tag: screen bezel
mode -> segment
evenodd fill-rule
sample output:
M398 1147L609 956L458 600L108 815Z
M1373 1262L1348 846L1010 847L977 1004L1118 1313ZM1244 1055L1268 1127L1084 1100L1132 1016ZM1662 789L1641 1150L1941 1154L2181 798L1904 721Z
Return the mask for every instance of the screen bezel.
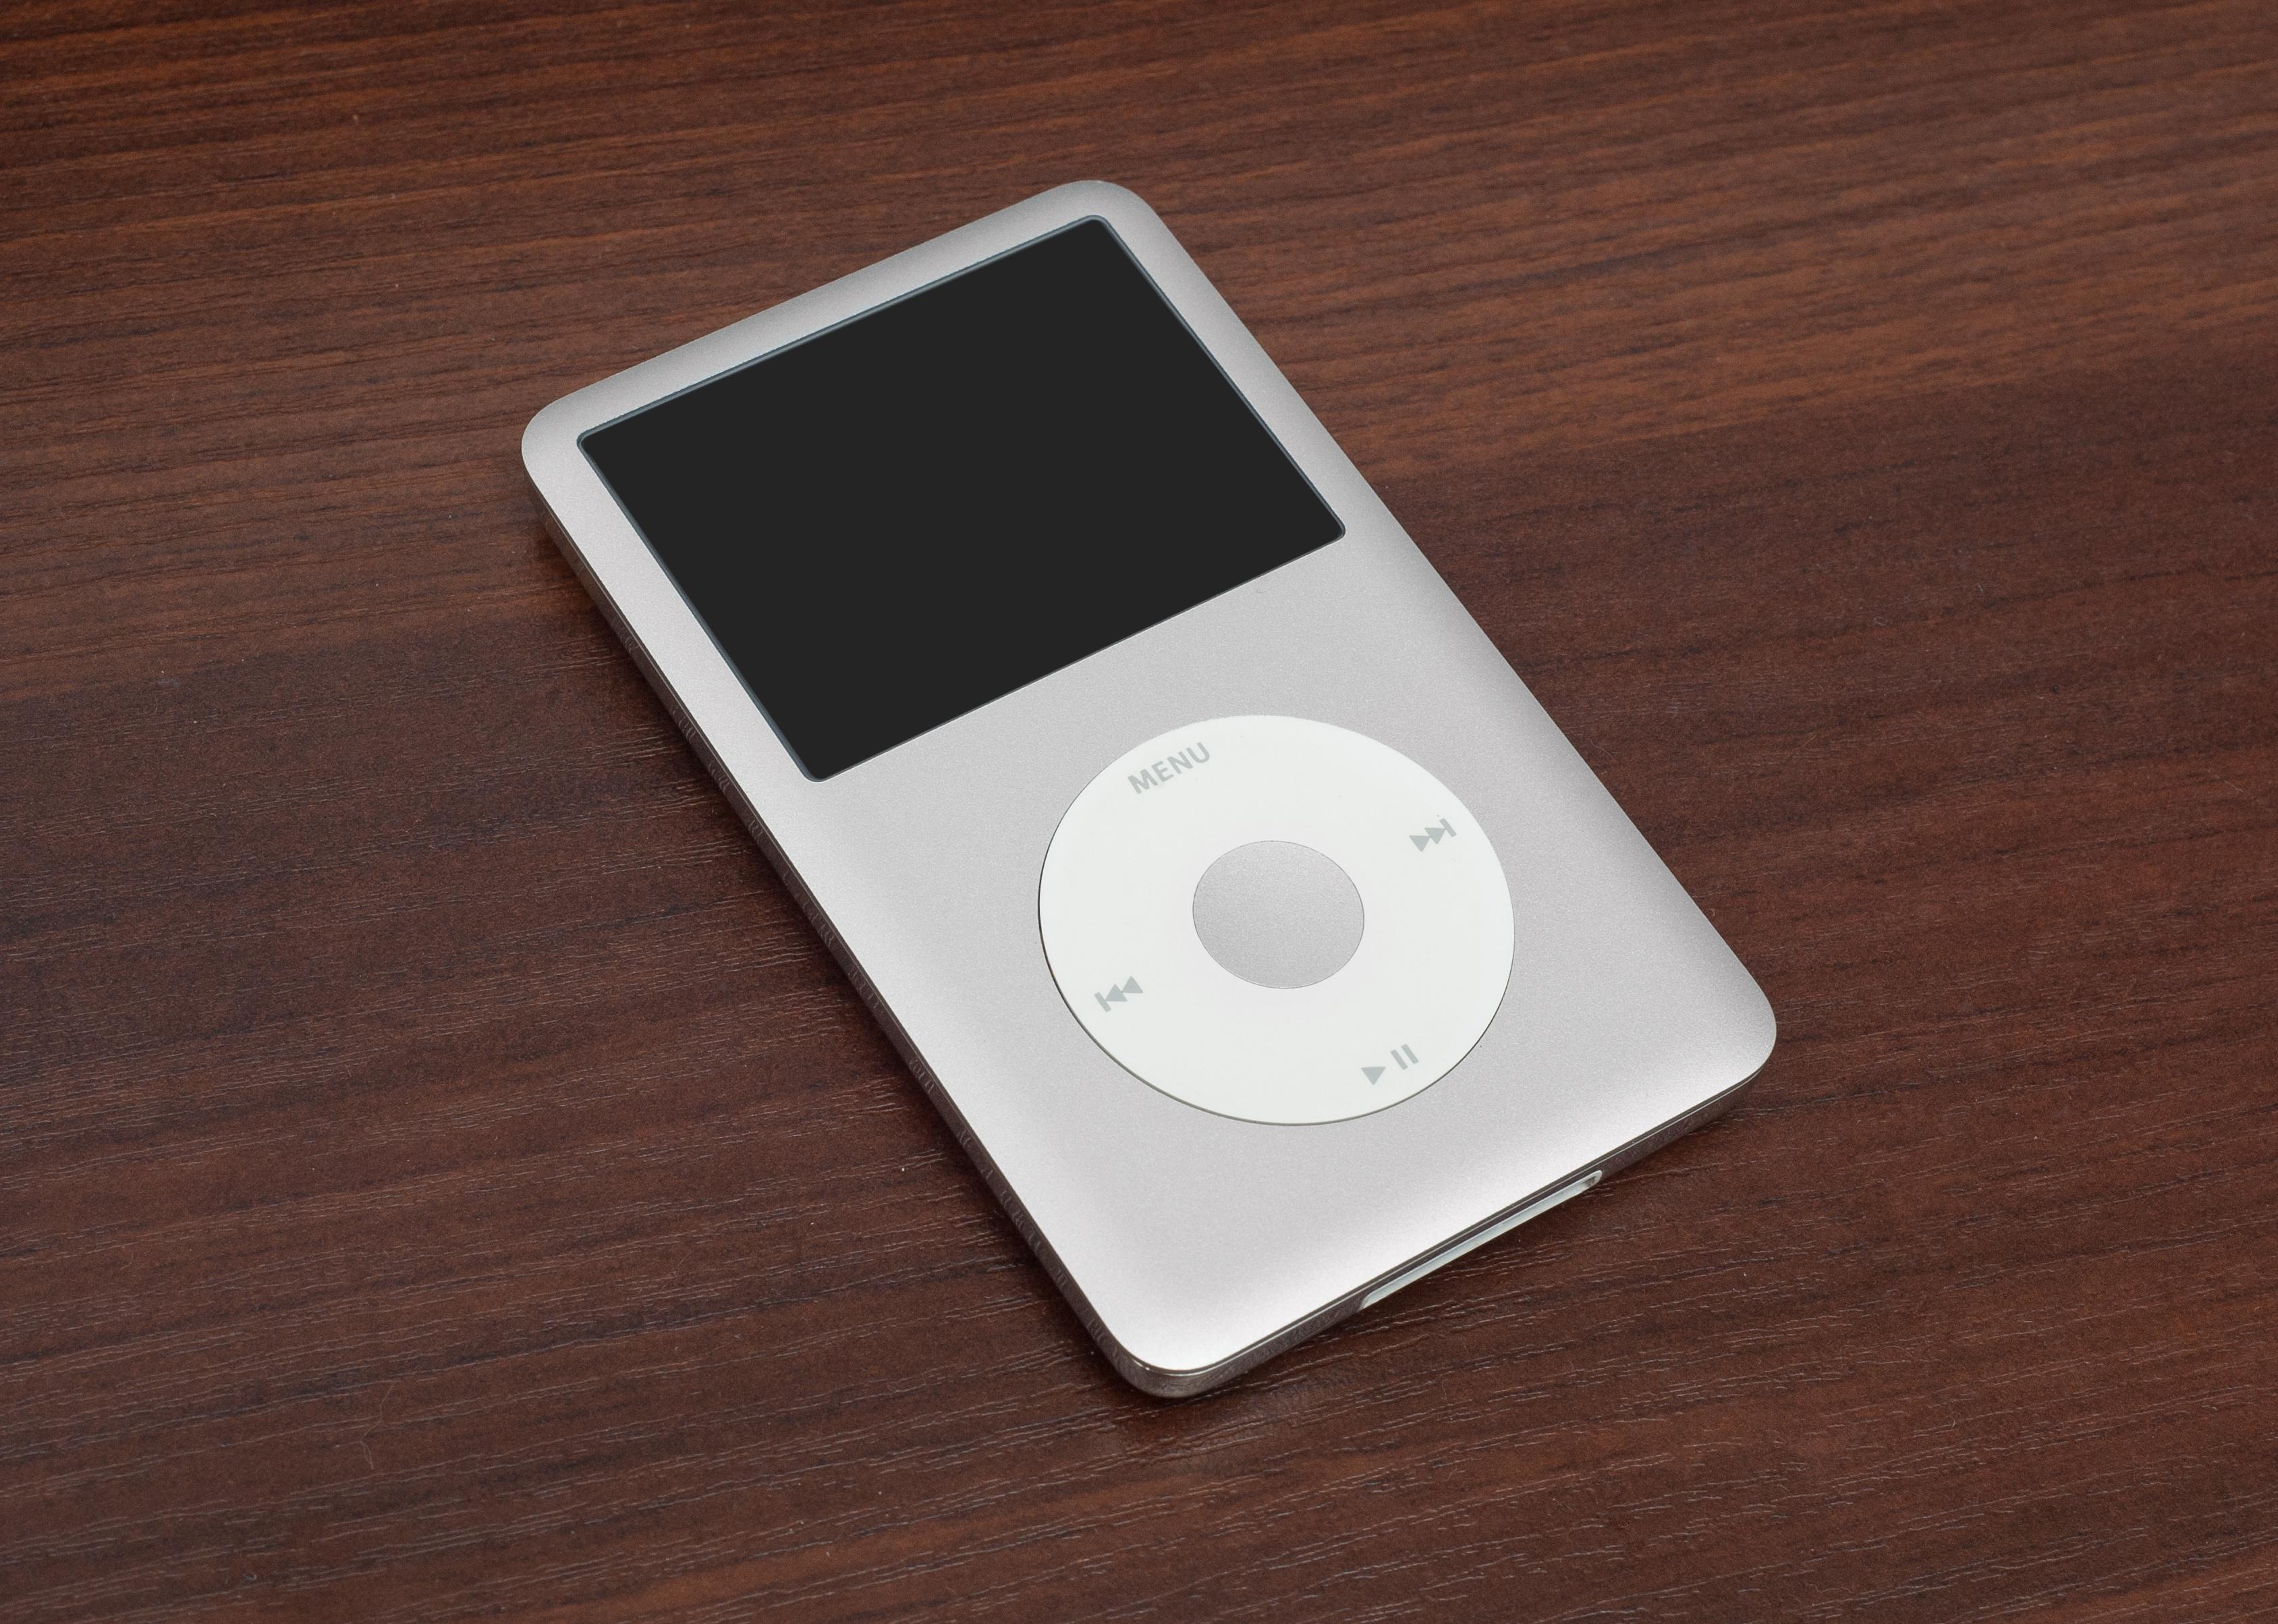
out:
M1342 540L1350 528L1297 456L1281 439L1267 419L1134 248L1105 215L1096 210L1074 217L830 322L576 432L576 443L588 467L600 473L586 444L593 437L668 403L762 365L1001 261L1026 252L1090 223L1103 226L1216 371L1323 508L1334 529L1334 534L1253 576L1200 597L1165 619L1174 619ZM818 773L792 743L765 699L751 684L699 606L676 576L672 583L717 655L734 670L748 698L765 719L778 744L809 782L824 782L909 745L926 735L954 725L974 713L1120 644L1145 635L1166 622L1161 620L1109 641L976 704L845 764ZM620 516L662 565L635 516L604 477L602 482Z
M1055 188L630 368L555 401L534 417L523 436L524 458L533 486L580 577L755 828L781 824L794 808L855 794L872 766L900 758L1009 703L1008 695L829 779L809 777L579 446L584 435L1088 218L1103 220L1345 529L1345 536L1224 596L1235 597L1360 545L1393 545L1413 551L1380 499L1162 221L1133 193L1107 182L1080 182ZM1096 654L1015 691L1051 690L1101 657ZM1141 644L1201 611L1199 606L1126 641Z

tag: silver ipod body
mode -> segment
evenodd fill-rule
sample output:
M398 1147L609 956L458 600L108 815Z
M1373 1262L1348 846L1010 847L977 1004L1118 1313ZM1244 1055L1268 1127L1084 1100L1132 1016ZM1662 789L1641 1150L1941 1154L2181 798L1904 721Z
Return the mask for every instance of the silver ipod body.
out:
M1566 1192L1608 1175L1730 1107L1773 1048L1773 1011L1746 970L1159 218L1124 188L1084 182L1045 193L566 396L537 415L523 440L529 477L573 565L1116 1370L1143 1391L1168 1397L1205 1391L1323 1328ZM809 778L580 447L586 432L1071 225L1097 217L1112 229L1346 527L1342 538L831 777ZM1065 813L1105 767L1136 743L1205 718L1309 718L1383 742L1449 785L1494 842L1510 890L1515 937L1509 983L1484 1036L1433 1086L1371 1115L1295 1125L1241 1120L1189 1105L1125 1071L1073 1017L1039 939L1039 874Z

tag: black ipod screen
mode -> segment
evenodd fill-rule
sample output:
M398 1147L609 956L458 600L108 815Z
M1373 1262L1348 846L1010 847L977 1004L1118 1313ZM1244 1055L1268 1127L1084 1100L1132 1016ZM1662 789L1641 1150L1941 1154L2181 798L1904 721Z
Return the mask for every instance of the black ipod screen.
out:
M1344 528L1106 225L1082 222L586 434L583 447L810 777L827 778L1336 539Z

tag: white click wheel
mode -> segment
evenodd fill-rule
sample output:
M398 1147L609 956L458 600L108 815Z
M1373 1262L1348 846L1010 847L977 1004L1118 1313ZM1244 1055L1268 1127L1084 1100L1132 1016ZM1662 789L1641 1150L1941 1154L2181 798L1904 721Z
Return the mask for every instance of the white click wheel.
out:
M1505 874L1485 833L1448 788L1412 760L1373 739L1326 723L1280 716L1239 716L1201 721L1146 741L1110 765L1075 798L1055 833L1042 869L1040 920L1046 960L1072 1011L1105 1051L1140 1079L1190 1105L1233 1117L1269 1124L1319 1124L1362 1116L1410 1098L1450 1071L1483 1035L1504 997L1513 958L1514 918Z

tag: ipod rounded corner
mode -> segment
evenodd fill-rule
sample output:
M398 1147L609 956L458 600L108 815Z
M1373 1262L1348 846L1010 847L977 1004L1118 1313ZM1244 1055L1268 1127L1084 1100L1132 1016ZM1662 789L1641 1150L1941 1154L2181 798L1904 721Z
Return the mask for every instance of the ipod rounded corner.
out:
M1753 1087L1776 1052L1778 1040L1778 1018L1770 1001L1753 975L1742 968L1747 993L1735 1044L1739 1058L1733 1064L1738 1078L1727 1090L1735 1100Z
M1036 202L1051 201L1054 204L1080 215L1095 215L1112 220L1135 217L1158 225L1161 218L1142 195L1120 183L1095 178L1065 183L1043 194Z
M552 400L532 416L524 427L518 441L524 470L535 483L565 446L574 446L577 436L577 399L580 391Z
M1113 1371L1127 1384L1150 1399L1169 1401L1197 1397L1223 1384L1231 1375L1218 1366L1204 1366L1189 1369L1159 1366L1140 1358L1110 1338L1096 1335L1095 1339Z
M1150 1398L1169 1401L1199 1397L1227 1384L1272 1358L1345 1318L1358 1305L1358 1294L1348 1292L1323 1308L1272 1333L1217 1353L1194 1348L1150 1347L1151 1358L1114 1334L1094 1315L1085 1314L1086 1327L1110 1366L1126 1384Z

